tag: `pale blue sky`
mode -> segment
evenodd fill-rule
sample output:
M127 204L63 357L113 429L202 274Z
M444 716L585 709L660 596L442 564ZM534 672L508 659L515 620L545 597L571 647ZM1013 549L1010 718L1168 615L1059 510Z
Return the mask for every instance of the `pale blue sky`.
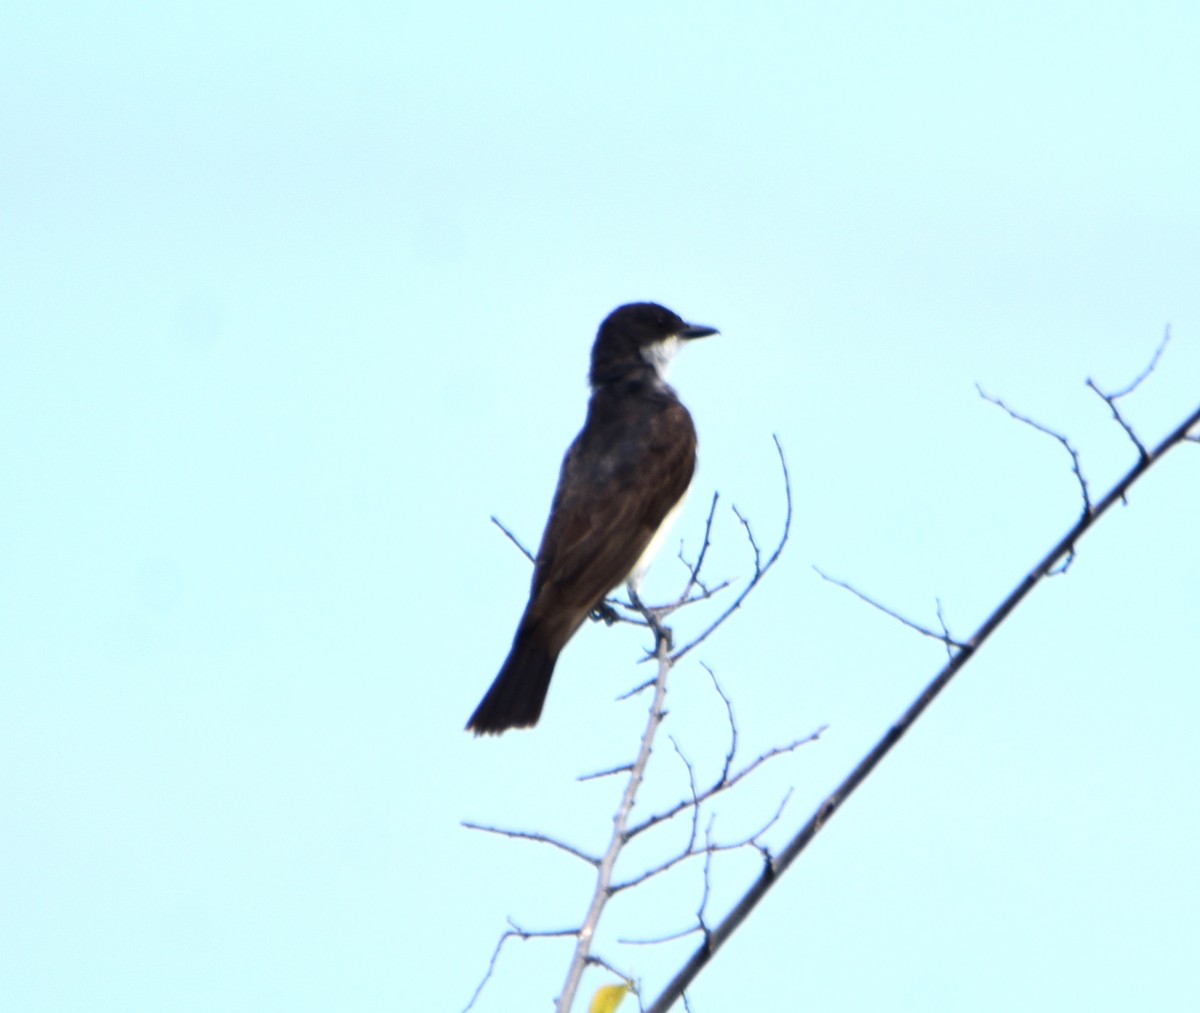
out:
M1170 324L1175 340L1127 411L1149 441L1194 409L1200 389L1200 13L1193 4L376 4L43 4L0 13L0 521L0 1006L13 1011L462 1009L508 917L550 929L579 920L591 880L565 858L461 830L465 818L542 830L597 848L609 825L615 786L572 779L631 757L643 710L612 698L644 673L634 632L588 627L565 652L538 730L477 742L460 729L505 655L527 588L528 566L487 520L494 513L536 543L563 450L583 419L587 352L598 321L619 302L653 298L723 334L687 350L672 375L701 432L701 470L677 533L694 548L713 489L724 495L712 574L745 578L749 567L730 501L770 540L783 514L771 433L786 447L797 495L794 537L776 574L744 611L676 673L668 729L702 768L718 761L720 713L697 662L712 664L734 701L747 754L829 723L830 732L720 809L717 830L739 835L795 789L776 847L921 688L943 653L816 578L814 562L928 623L939 595L953 630L965 636L1076 517L1079 499L1063 450L977 399L974 382L1072 436L1097 494L1133 462L1131 447L1083 379L1117 387L1139 371ZM1193 1001L1200 809L1196 801L1200 456L1188 445L1164 462L1084 544L1072 572L1040 589L836 820L695 986L693 1010L1169 1010ZM611 940L680 928L699 895L698 868L612 906L600 948L657 990L695 943L632 951ZM563 945L528 942L509 951L478 1010L547 1009L566 972ZM746 855L714 870L718 914L757 872ZM684 789L665 740L647 807ZM646 580L648 596L671 594L681 575L668 553Z

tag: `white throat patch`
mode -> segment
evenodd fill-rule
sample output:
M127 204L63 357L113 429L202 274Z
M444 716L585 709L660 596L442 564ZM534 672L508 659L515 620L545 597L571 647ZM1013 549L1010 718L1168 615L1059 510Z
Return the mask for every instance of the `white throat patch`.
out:
M645 346L641 350L641 354L646 361L653 366L658 377L661 381L666 382L670 365L678 351L681 341L678 336L672 335L657 343Z

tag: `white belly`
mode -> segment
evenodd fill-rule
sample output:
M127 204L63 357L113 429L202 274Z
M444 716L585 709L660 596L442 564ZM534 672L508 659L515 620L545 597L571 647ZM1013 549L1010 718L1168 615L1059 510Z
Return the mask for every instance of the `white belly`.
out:
M654 559L662 547L687 498L688 490L685 492L667 514L625 581L633 590L637 592L645 575Z

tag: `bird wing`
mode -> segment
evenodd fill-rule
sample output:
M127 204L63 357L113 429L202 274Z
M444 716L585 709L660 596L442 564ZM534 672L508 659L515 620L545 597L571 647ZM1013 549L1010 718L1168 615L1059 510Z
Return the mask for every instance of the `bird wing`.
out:
M531 592L531 607L536 610L539 602L591 609L628 576L665 518L686 492L695 470L695 435L689 414L675 401L642 420L637 440L615 440L621 451L588 443L586 426L565 456L551 514L539 549Z

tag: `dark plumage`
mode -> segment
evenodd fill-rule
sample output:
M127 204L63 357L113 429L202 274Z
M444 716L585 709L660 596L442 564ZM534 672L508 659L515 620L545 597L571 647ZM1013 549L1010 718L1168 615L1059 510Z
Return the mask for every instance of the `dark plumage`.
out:
M688 489L695 469L696 435L691 417L663 376L677 342L716 333L715 329L689 325L672 312L651 302L620 306L602 322L593 348L590 381L593 388L585 424L565 455L550 515L536 558L529 600L505 663L466 726L477 734L497 734L510 728L532 726L538 721L559 653L587 617L613 588L628 580L635 586L649 561L641 558Z

